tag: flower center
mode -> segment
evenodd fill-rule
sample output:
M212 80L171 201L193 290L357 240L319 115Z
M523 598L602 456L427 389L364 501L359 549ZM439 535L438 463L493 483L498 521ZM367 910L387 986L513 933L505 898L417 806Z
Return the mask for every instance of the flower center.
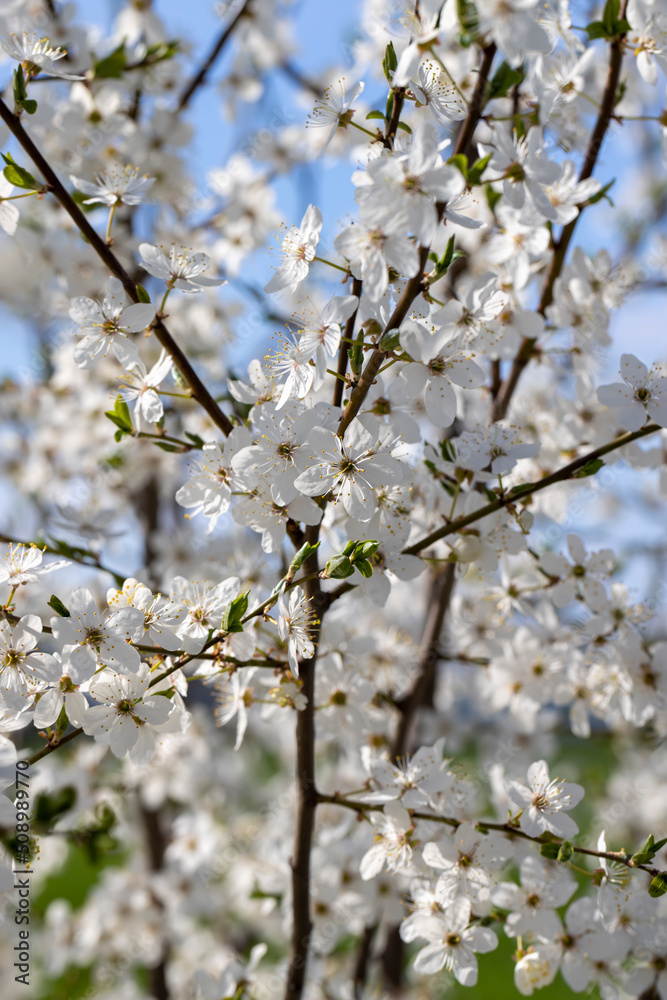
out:
M86 637L82 644L98 647L103 641L105 637L103 631L98 628L93 627L86 629Z

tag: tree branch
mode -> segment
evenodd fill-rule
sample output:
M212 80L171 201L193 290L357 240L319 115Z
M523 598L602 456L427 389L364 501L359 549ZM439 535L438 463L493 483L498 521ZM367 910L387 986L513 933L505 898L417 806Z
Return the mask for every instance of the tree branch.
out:
M129 298L135 303L140 301L134 282L110 248L91 225L85 215L61 182L47 161L26 132L18 116L12 112L0 98L0 116L41 173L49 189L71 218L76 226L111 273L120 280ZM197 374L184 353L161 320L157 320L153 329L159 342L171 356L189 387L193 397L208 414L215 425L227 436L233 428L232 423L220 408Z
M240 8L223 30L198 71L187 84L180 96L176 110L180 112L187 107L195 93L204 83L211 69L240 20L247 12L249 0L244 0Z
M293 926L285 995L285 1000L300 1000L304 987L312 926L310 894L310 865L312 840L317 802L315 767L315 669L322 616L328 605L327 596L322 593L318 573L318 555L315 551L303 564L304 572L313 576L304 585L304 590L319 617L312 636L316 649L312 659L300 663L299 673L302 684L301 692L307 699L307 704L303 711L297 712L296 729L296 788L297 798L294 848L292 862L292 892ZM316 544L320 530L318 525L306 528L306 541Z
M529 835L512 822L500 823L479 820L475 825L478 832L485 834L491 831L503 832L511 836L541 844L545 843L562 844L563 840L550 835L547 840L539 836ZM602 858L623 864L632 869L642 870L653 876L659 873L659 870L647 865L638 864L632 861L632 856L623 851L616 852L595 850L571 845L573 853L598 858ZM360 814L382 811L385 805L378 803L368 803L355 801L336 794L332 795L318 794L318 803L336 805L349 809ZM464 821L451 817L410 809L406 809L413 820L440 823L457 829Z
M423 631L419 666L416 680L410 692L399 705L400 719L391 749L392 760L396 761L406 753L412 723L420 707L425 704L427 696L434 682L436 668L439 658L439 641L445 616L449 606L455 583L455 564L449 563L433 577L427 608L427 616Z
M636 440L664 429L654 424L650 424L638 430L624 435L579 457L567 465L545 477L536 483L517 488L516 492L500 497L474 512L449 523L429 534L429 535L404 549L403 554L416 555L433 543L474 523L511 504L522 502L528 497L556 483L568 480L588 463Z
M475 88L466 117L458 134L454 150L454 154L468 149L483 110L488 76L495 53L495 44L484 49ZM354 386L348 403L341 418L337 433L342 438L345 431L357 414L377 375L383 362L387 356L387 352L376 349L372 353L358 381ZM382 333L398 328L406 317L413 303L421 291L429 251L429 247L419 247L419 267L417 272L407 283L402 295ZM446 206L441 203L436 203L439 220L441 220Z
M355 322L358 313L359 305L346 322L338 352L337 371L339 377L335 380L332 404L339 407L341 405L344 386L344 378L346 374L348 361L348 352L349 346L346 341L353 339ZM360 300L362 293L362 280L354 278L353 281L351 294L357 296Z
M614 111L622 64L624 35L619 35L611 44L610 58L606 82L597 120L589 141L579 177L580 182L586 180L592 176L600 152ZM527 338L522 341L509 373L497 394L492 410L492 420L497 421L505 416L523 371L533 356L537 340ZM562 270L567 252L577 224L586 206L582 206L577 216L564 227L555 248L538 309L543 316L552 301L555 283ZM623 0L619 17L624 19L627 0Z

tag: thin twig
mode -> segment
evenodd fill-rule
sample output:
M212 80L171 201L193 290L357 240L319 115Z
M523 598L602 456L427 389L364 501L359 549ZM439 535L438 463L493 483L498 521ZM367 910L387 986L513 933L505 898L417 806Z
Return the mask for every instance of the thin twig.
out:
M503 496L468 515L453 521L404 549L403 554L416 555L435 542L470 525L511 504L521 503L527 498L556 483L568 480L588 463L636 440L662 430L658 425L650 424L637 431L623 435L612 442L586 453L565 466L535 483L515 488L515 492Z
M246 13L249 0L244 0L240 8L223 30L200 68L185 87L179 99L176 110L179 112L186 108L195 93L204 83L211 69L240 20Z
M542 835L538 836L529 835L512 822L499 823L480 820L475 825L478 832L485 834L491 831L496 831L539 844L550 843L560 845L564 842L550 834L544 840ZM622 864L631 869L641 870L653 876L659 874L659 870L650 866L632 862L632 856L623 851L619 852L594 850L571 845L573 853L603 859ZM334 805L349 809L360 814L382 811L385 806L380 803L369 803L352 800L338 794L331 795L318 793L318 803ZM411 809L406 810L414 821L432 822L447 825L457 830L463 821L452 817Z

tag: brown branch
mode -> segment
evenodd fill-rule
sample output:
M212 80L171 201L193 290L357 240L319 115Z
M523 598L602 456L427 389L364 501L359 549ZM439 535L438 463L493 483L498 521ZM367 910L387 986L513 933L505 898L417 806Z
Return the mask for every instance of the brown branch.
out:
M351 392L350 399L342 415L337 432L338 436L342 438L347 428L356 416L363 402L371 388L387 353L379 349L375 349ZM384 329L383 334L400 326L421 290L424 271L428 257L428 248L420 247L420 265L417 274L408 281L401 297Z
M537 836L529 835L512 822L498 823L481 820L475 823L476 830L483 834L493 831L503 832L511 836L541 844L547 843L562 844L563 840L549 834L547 839L543 839L543 835ZM623 851L616 852L595 850L572 845L573 853L598 858L602 858L622 864L629 868L644 871L653 876L659 874L659 870L647 865L638 864L632 861L632 856ZM334 805L349 809L359 814L382 811L385 805L378 803L368 803L348 799L336 793L332 795L318 794L318 803ZM429 813L412 809L406 809L411 818L416 821L434 822L450 826L456 829L465 821L443 815Z
M355 1000L362 1000L365 990L365 986L368 968L371 958L373 941L378 928L376 924L365 927L360 942L353 973L353 983Z
M401 113L404 105L405 93L405 88L394 88L392 91L392 113L389 122L387 126L385 135L382 141L384 148L393 149Z
M285 994L285 1000L300 1000L304 988L312 925L310 891L310 872L311 850L317 802L315 767L315 670L321 620L328 604L327 595L322 593L318 575L318 557L316 551L303 564L304 573L313 575L303 588L319 618L312 635L316 648L314 656L309 660L300 662L301 693L307 698L307 706L296 714L296 789L297 797L294 848L292 862L292 895L293 925ZM316 544L320 530L318 525L306 529L306 541Z
M486 88L491 67L496 51L496 46L493 42L483 50L483 56L478 73L477 80L464 122L459 130L452 155L463 154L467 156L469 154L474 132L483 110L486 99Z
M70 742L77 737L83 732L83 729L79 728L74 730L65 736L62 737L58 743L52 744L50 743L39 752L28 759L28 764L31 766L50 754L60 747Z
M455 582L455 564L449 562L433 577L427 608L427 616L423 631L419 666L416 680L410 692L398 706L401 714L391 749L392 760L396 761L406 753L412 723L419 709L425 704L435 678L436 667L439 660L439 642L445 615L448 609Z
M167 843L160 819L160 811L148 809L140 802L139 806L146 837L146 845L148 854L150 870L155 873L160 872L164 866L164 859ZM150 969L150 994L157 1000L169 1000L169 992L166 975L166 971L169 953L169 942L165 935L163 952L157 964ZM156 898L159 910L164 911L164 903ZM165 920L162 925L167 926Z
M12 112L0 98L0 116L43 176L50 191L56 198L111 273L120 280L129 298L135 303L140 301L134 282L110 248L91 225L85 215L61 182L47 161L26 132L18 116ZM200 379L184 353L161 320L157 320L153 329L159 342L171 356L189 387L193 397L208 414L215 425L227 436L233 429L233 425Z
M348 361L348 345L346 341L353 339L354 328L359 306L348 319L345 326L339 347L337 367L337 373L339 377L335 379L335 382L332 402L334 406L340 406L342 402L344 384L343 380L346 374ZM353 280L351 294L357 296L360 300L362 292L362 280L354 278Z
M245 0L232 19L223 30L198 71L187 84L180 96L176 110L180 112L186 108L194 94L204 83L211 69L237 25L243 16L247 16L247 11L249 0Z
M454 149L454 154L468 149L483 110L488 77L495 53L495 44L483 49L483 56L478 73L478 78L466 117L459 131ZM359 379L354 386L348 403L341 418L337 433L342 438L347 428L356 416L378 373L387 353L376 348L372 353ZM402 295L382 333L398 328L406 317L413 303L422 290L424 275L428 257L428 247L420 247L419 266L417 273L408 281ZM439 221L447 205L436 203Z
M579 182L589 179L592 175L608 129L613 116L622 65L624 35L619 35L611 44L609 66L603 96L595 126L591 134L579 176ZM496 396L492 411L492 420L497 421L505 416L524 369L533 357L537 340L527 338L522 341L509 373ZM555 283L562 270L567 252L578 222L586 208L585 204L574 219L564 226L555 248L537 311L543 315L552 302ZM624 0L619 17L624 18L627 4Z
M637 431L625 434L611 442L586 453L560 469L533 484L528 484L493 501L476 511L449 523L434 531L424 538L405 548L403 554L416 555L435 542L472 524L512 504L523 503L525 499L556 483L566 481L590 462L641 438L663 429L655 424L650 424Z

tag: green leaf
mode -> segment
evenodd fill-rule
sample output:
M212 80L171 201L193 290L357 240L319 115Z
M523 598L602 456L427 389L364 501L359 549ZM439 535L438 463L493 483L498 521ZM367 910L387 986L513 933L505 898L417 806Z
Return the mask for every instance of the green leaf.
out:
M409 125L404 122L400 121L399 121L397 125L397 128L410 134L412 134L412 130Z
M27 97L27 92L26 83L22 67L21 65L14 71L13 82L13 92L14 98L18 103Z
M286 578L288 582L292 580L303 563L311 555L318 549L320 543L312 544L307 542L302 545L293 558L290 564Z
M593 40L607 37L605 25L600 21L595 21L587 25L585 29L588 35L589 40Z
M379 541L375 540L359 541L352 557L352 562L359 558L366 559L376 553L379 547Z
M490 100L506 96L512 87L522 82L524 78L523 72L519 69L512 68L506 61L503 61L491 80L488 98Z
M13 82L13 92L15 104L23 109L29 114L34 114L37 109L37 102L32 99L28 99L25 77L21 66L20 65L14 73Z
M449 240L445 252L439 260L435 254L429 255L429 259L434 260L436 266L429 274L429 279L433 282L439 279L446 274L453 261L461 257L465 256L465 253L454 249L454 239L453 235Z
M494 190L490 183L485 186L485 191L487 202L491 211L495 213L495 207L502 197L502 192Z
M38 183L31 173L16 163L10 154L2 154L3 159L7 165L3 171L4 175L8 181L17 187L32 190L38 189L43 186Z
M201 450L203 448L205 441L198 435L184 430L184 436L192 442L196 448Z
M650 834L638 852L632 855L632 861L637 865L643 865L651 863L657 853L667 842L667 838L662 839L656 843L652 834Z
M387 45L382 63L382 67L387 81L391 84L393 74L397 67L398 62L393 43L390 41Z
M382 111L378 110L373 110L366 115L366 120L385 120L385 117Z
M52 595L47 604L50 607L61 617L70 617L70 612L61 600L56 595Z
M466 180L468 179L468 160L466 154L458 154L452 157L446 162L450 165L455 167L460 170L460 171Z
M603 12L602 21L608 32L612 33L615 24L619 17L620 11L620 0L606 0L605 7Z
M607 193L615 183L617 179L613 179L595 194L588 199L588 204L592 205L600 201L604 198L609 202L612 207L614 207L613 201L609 198Z
M472 36L477 32L479 25L479 19L477 10L475 4L469 0L457 0L457 14L460 25L464 34ZM469 43L472 42L472 37Z
M363 366L364 359L363 346L364 332L362 328L358 333L354 347L348 351L348 357L351 372L356 375L360 374Z
M249 591L241 594L230 603L223 613L221 627L223 631L230 633L243 631L243 627L241 620L247 612L249 600Z
M138 299L140 303L150 304L151 300L149 293L146 290L141 284L136 284L136 290Z
M152 45L147 48L144 62L148 63L152 65L157 63L174 57L180 50L180 40L169 40L171 41L157 43Z
M380 350L387 353L392 351L400 344L400 334L398 329L392 329L385 332L380 339L378 346Z
M125 44L123 41L114 51L104 58L94 63L93 70L95 79L113 79L121 78L127 64L127 55L125 51Z
M362 559L354 562L354 564L356 569L360 571L365 578L370 578L373 573L372 565L368 560Z
M482 176L493 154L488 154L486 157L478 159L470 168L468 172L468 181L471 186L479 184Z
M386 106L385 117L388 123L391 119L393 111L394 101L393 93L391 91L388 95Z
M540 850L540 854L545 857L554 860L558 859L558 857L561 847L558 843L546 843L541 845Z
M109 411L105 411L105 415L125 434L131 434L133 429L131 419L129 408L127 404L120 395L115 400L114 410Z
M565 841L560 847L558 851L557 858L558 861L565 862L569 861L573 854L574 853L573 846L570 841Z
M324 577L332 579L345 579L353 575L354 569L348 556L344 555L338 555L333 557L327 562L324 573Z
M40 793L37 797L35 804L33 815L35 823L45 826L51 824L55 819L71 809L76 801L77 795L76 789L70 784L53 793Z
M585 478L596 474L605 464L603 460L599 458L589 460L582 468L573 473L572 478Z
M440 450L444 460L452 463L456 461L456 451L450 440L444 439L440 444Z
M604 38L611 39L630 30L631 27L626 18L620 19L620 0L607 0L603 13L602 20L593 22L586 27L586 31L590 39Z
M667 893L667 872L661 872L653 878L649 886L648 892L651 897L656 898L661 896Z

